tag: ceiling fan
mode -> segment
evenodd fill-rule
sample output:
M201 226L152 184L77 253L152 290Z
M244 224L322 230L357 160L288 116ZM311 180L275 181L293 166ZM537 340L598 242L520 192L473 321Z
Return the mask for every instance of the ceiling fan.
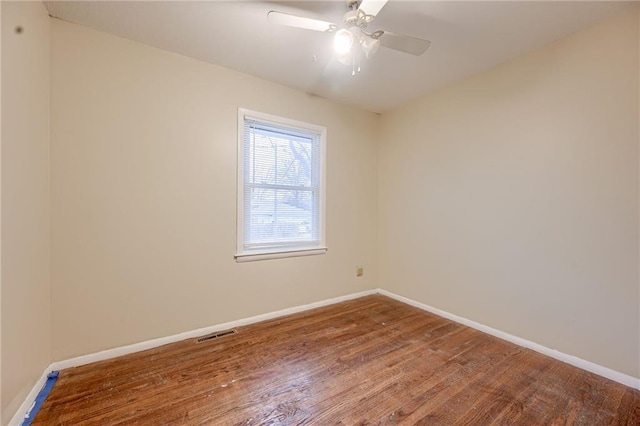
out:
M367 31L367 27L389 0L347 0L348 12L344 15L342 24L336 24L316 19L298 16L271 10L267 15L269 22L287 26L329 33L334 33L333 46L334 53L339 61L352 67L352 75L360 71L360 59L363 55L367 59L374 55L381 46L418 56L424 53L431 43L430 41L398 34L383 30Z

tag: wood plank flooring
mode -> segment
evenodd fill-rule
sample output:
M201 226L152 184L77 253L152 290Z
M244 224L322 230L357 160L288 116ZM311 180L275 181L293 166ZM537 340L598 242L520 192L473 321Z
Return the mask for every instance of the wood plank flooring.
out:
M198 344L192 339L118 358L62 371L56 385L34 420L33 425L300 425L376 425L381 424L426 425L547 425L564 424L587 425L640 425L640 392L566 364L380 295L374 295L272 320L237 328L236 334Z

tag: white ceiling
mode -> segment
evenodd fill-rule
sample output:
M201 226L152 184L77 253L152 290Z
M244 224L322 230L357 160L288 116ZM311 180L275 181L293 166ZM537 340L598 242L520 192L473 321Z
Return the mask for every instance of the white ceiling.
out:
M58 1L45 3L50 15L109 33L219 65L314 94L377 112L387 111L453 81L485 69L530 50L548 43L630 7L632 2L604 1L402 1L390 0L368 29L383 29L430 40L432 44L424 55L417 57L383 48L371 59L362 64L362 72L352 78L351 68L331 59L332 34L323 33L275 25L267 22L267 11L276 10L338 23L347 9L345 0L330 1L263 2L249 1Z

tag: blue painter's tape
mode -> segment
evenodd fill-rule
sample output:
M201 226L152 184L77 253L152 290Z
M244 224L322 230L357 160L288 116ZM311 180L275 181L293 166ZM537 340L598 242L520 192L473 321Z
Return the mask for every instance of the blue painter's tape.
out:
M53 371L47 375L47 380L45 384L39 393L36 398L33 406L23 421L22 426L30 426L37 413L51 391L59 375L59 371Z

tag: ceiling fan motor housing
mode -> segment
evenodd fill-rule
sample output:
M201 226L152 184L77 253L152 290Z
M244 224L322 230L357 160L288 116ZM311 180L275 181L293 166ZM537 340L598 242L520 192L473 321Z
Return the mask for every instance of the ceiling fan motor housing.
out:
M364 30L367 26L374 18L374 16L365 14L367 13L361 9L354 9L349 11L344 15L343 20L343 24L345 28L356 26Z
M363 0L345 0L347 4L348 9L353 10L358 9L362 1Z
M346 13L343 18L343 23L345 28L348 28L354 26L360 26L360 18L359 16L361 12L359 10L355 9L356 10L351 10Z

